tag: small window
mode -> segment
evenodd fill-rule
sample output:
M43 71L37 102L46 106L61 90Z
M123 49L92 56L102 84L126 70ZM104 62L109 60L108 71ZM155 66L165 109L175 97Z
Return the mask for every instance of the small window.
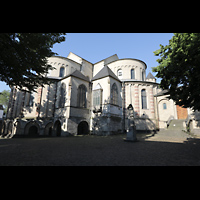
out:
M164 110L168 108L167 107L166 103L163 103L163 108Z
M143 70L142 72L142 81L146 80L145 79L145 74Z
M135 79L135 70L133 69L131 69L131 79Z
M122 74L123 76L122 71L120 68L117 72L118 78L122 78Z
M59 77L64 77L65 68L63 66L62 68L61 66L60 71Z

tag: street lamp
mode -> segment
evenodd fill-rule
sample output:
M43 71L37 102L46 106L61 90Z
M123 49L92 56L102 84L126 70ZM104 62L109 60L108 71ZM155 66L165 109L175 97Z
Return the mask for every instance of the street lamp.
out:
M134 121L134 109L131 103L127 108L128 112L128 124L127 137L125 141L129 141L134 142L138 141L136 135L136 127Z

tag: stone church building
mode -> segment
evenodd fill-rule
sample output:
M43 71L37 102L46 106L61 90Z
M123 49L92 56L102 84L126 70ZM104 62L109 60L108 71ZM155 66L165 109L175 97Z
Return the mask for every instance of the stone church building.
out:
M173 101L168 99L167 91L161 90L154 76L150 73L146 76L146 71L147 67L146 63L138 59L128 58L119 59L117 54L113 55L94 64L71 52L67 57L55 56L48 58L48 63L52 65L55 69L48 72L46 76L53 80L52 84L37 88L37 92L19 91L16 87L12 87L9 102L6 120L5 120L0 134L11 136L16 135L39 136L63 136L89 134L108 135L124 132L128 127L128 113L127 108L129 104L133 104L136 129L139 131L150 131L167 127L167 123L172 119L183 119L192 121L192 129L199 131L198 112L193 112L187 108L183 108L175 105Z

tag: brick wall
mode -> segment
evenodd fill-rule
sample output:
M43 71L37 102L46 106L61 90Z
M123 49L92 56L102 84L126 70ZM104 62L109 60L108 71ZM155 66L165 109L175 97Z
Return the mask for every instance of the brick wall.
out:
M178 105L176 105L177 111L177 115L178 119L186 119L188 115L187 108L184 108Z

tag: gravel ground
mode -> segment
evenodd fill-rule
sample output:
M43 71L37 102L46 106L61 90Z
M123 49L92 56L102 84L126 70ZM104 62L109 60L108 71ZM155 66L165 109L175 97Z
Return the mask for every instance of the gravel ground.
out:
M200 165L200 139L196 138L191 138L187 139L188 134L185 134L173 136L172 132L168 133L160 131L153 137L142 134L136 134L140 142L123 142L127 135L103 136L95 136L89 135L85 136L67 137L36 138L22 138L0 139L0 165L2 166L6 165L19 166L56 166L60 165L67 166L164 166L173 165L177 166L188 165Z

